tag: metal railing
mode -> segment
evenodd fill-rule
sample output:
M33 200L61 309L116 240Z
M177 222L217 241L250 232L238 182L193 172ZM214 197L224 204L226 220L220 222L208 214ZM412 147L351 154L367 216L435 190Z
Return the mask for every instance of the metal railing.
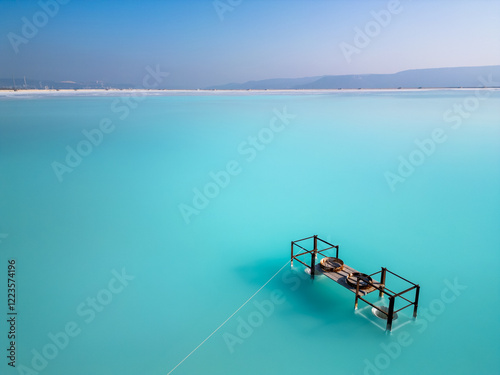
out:
M392 329L392 325L394 318L394 314L410 306L414 306L413 317L417 318L418 303L420 290L420 286L383 267L382 267L381 271L376 272L368 276L373 276L381 273L381 282L380 280L381 287L378 287L368 280L368 284L374 288L379 290L379 297L383 297L384 293L388 295L389 299L389 304L388 311L386 312L382 310L377 306L363 298L359 293L359 277L357 283L355 303L355 309L357 309L358 299L360 299L373 307L387 316L387 323L386 330L390 331ZM396 293L385 286L387 272L413 285L411 287L403 291ZM400 298L410 303L397 310L394 309L396 298ZM402 296L410 291L415 290L415 299L412 301Z

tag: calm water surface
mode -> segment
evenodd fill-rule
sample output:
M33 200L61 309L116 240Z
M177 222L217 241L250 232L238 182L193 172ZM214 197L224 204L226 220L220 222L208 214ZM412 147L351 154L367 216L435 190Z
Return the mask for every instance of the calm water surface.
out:
M500 258L500 92L487 92L486 100L476 98L474 91L431 91L427 92L343 93L301 95L181 96L149 96L145 98L40 96L0 99L0 278L7 279L7 260L16 261L16 370L3 355L2 374L29 373L27 368L42 374L171 374L303 374L311 371L344 374L492 374L500 372L498 268ZM355 314L353 294L321 275L312 282L300 264L289 268L290 241L315 234L340 246L340 256L346 264L369 274L384 266L421 285L419 317L412 321L410 309L402 311L391 335L384 332L382 323L361 303ZM6 285L0 291L3 315L0 324L2 349L9 348Z

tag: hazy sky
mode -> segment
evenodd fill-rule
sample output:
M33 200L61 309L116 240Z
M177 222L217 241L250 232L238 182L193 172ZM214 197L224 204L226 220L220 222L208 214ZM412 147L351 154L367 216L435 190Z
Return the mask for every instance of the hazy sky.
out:
M399 1L339 0L181 0L136 1L58 0L24 1L0 0L0 78L21 77L56 80L122 82L140 84L146 73L145 67L159 65L163 71L169 72L168 86L196 88L211 85L279 77L286 78L323 75L375 73L391 73L407 69L436 67L500 65L500 0L403 0ZM360 31L369 35L360 36Z

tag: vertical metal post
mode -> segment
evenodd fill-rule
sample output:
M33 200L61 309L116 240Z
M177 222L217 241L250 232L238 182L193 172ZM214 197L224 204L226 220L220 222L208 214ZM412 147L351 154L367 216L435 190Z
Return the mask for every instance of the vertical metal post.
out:
M388 313L386 330L389 331L391 331L392 327L392 323L394 314L394 306L395 298L394 296L390 296L389 299L389 308Z
M311 278L314 279L315 273L315 267L316 255L316 251L313 251L311 254Z
M359 280L361 279L357 278L356 290L355 305L355 310L357 309L358 305L359 289Z
M317 249L317 235L314 235L314 248L312 253L311 254L311 278L314 279L315 273L315 265Z
M380 282L383 286L382 288L385 287L386 275L386 268L382 267L381 279ZM383 289L379 291L379 296L380 298L383 297L384 294Z
M294 243L292 240L291 245L291 265L293 268L293 249Z
M416 291L414 307L413 317L416 318L417 316L418 303L419 297L420 286L418 284L416 287Z
M339 254L339 247L337 244L336 249L336 258L338 258Z

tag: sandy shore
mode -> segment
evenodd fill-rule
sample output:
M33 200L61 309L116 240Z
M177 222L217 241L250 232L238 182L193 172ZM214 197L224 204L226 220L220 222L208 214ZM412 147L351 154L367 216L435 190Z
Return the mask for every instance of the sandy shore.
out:
M63 89L57 90L53 89L43 90L30 89L22 90L0 90L0 97L25 96L43 96L47 95L58 96L115 96L124 95L129 96L138 95L142 96L146 95L150 96L187 95L261 95L265 94L274 95L279 94L283 95L312 94L324 94L354 92L411 92L434 91L451 91L496 90L500 90L500 88L424 88L420 89L416 88L410 89L317 89L311 90L303 89L297 90L293 89L273 90L185 90L156 90L134 89L126 89L122 90L116 89L76 89Z

